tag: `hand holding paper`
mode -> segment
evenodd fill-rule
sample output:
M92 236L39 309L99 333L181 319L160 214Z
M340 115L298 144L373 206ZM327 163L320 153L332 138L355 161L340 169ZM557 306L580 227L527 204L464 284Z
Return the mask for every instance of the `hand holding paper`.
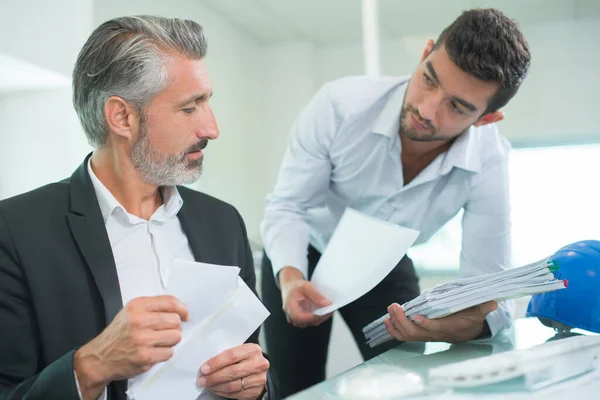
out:
M156 365L147 372L138 376L132 380L128 390L128 395L135 400L156 400L168 398L175 398L183 400L195 400L205 389L198 384L200 368L205 362L223 352L243 344L268 316L268 312L256 296L239 276L239 268L182 261L175 261L167 287L168 292L181 300L188 308L190 320L183 325L183 340L174 348L175 354L167 361Z
M318 326L329 318L331 314L320 316L313 314L314 307L323 307L332 303L318 292L311 283L305 280L298 269L287 267L281 270L279 274L283 309L286 315L287 322L297 327Z
M403 318L411 319L416 324L419 320L419 316L426 317L429 321L425 323L421 329L425 328L443 330L442 325L447 325L448 321L456 323L465 322L455 318L467 315L477 320L494 310L494 302L518 297L562 289L566 288L566 282L555 278L553 273L556 267L546 259L517 268L501 271L496 273L464 278L438 285L401 306L402 310L398 311L396 305L390 309L390 313L385 315L362 328L368 343L372 348L395 337L401 340L427 340L423 331L419 329L411 322ZM457 341L465 338L456 334L451 336L447 335L434 336L434 340ZM402 319L403 323L390 324L389 319L395 312L395 319ZM452 318L445 318L443 322L435 322L431 320L449 316L455 314Z
M182 337L181 329L182 321L187 321L189 317L188 311L184 304L172 296L158 296L134 299L125 306L103 332L87 344L78 349L74 357L74 366L84 397L91 398L98 397L108 383L114 380L126 379L142 373L158 363L165 361L171 357L173 353L172 347L179 343Z
M216 395L227 398L244 399L254 400L260 396L264 389L267 379L267 372L269 367L269 363L263 355L260 346L253 344L244 344L221 353L205 363L201 368L203 375L198 380L199 385L206 388Z
M332 301L331 305L314 310L315 315L323 316L340 308L361 297L383 280L399 262L419 235L417 231L389 223L348 208L342 217L328 245L315 269L311 282L317 291Z
M395 303L388 307L388 312L391 318L385 320L384 323L388 333L396 339L402 341L432 341L456 343L472 340L481 333L486 316L491 312L497 309L497 302L490 301L439 319L430 319L421 316L417 316L411 321L405 314L401 306Z
M321 257L309 282L305 280L300 272L294 268L286 267L279 274L283 305L289 323L299 327L318 325L328 319L334 311L350 303L365 294L383 280L397 264L417 238L419 232L383 221L351 209L347 208Z

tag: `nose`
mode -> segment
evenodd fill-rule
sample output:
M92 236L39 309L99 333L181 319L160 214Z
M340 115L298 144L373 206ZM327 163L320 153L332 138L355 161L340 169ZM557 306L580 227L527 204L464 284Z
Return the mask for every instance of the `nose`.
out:
M196 132L196 137L203 138L213 140L219 138L219 130L218 125L216 119L212 110L206 103L202 109L201 118L199 119L198 126Z
M435 121L437 113L441 105L442 97L435 94L430 95L432 96L427 96L420 104L418 107L419 114L423 119L431 121Z

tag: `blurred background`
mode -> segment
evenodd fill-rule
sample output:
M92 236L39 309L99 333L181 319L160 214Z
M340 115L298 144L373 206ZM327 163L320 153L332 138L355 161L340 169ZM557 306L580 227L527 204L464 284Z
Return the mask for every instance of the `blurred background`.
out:
M479 7L497 7L519 23L531 47L532 63L529 75L516 97L505 109L506 118L498 127L513 145L511 176L515 266L539 260L569 242L600 237L600 131L597 120L600 90L600 0L583 0L343 0L0 0L0 200L69 176L90 150L71 104L70 77L77 54L92 30L107 19L121 15L146 14L193 19L204 26L209 44L207 63L215 92L211 103L221 129L221 137L207 148L204 175L193 187L234 204L244 217L258 263L261 249L259 226L263 214L265 197L274 185L290 127L298 112L324 82L350 75L411 75L429 38L433 39L465 9ZM418 268L422 289L457 276L460 245L460 213L427 243L409 250ZM343 323L336 314L328 373L329 377L359 363L360 357ZM528 299L518 301L518 316L522 315Z

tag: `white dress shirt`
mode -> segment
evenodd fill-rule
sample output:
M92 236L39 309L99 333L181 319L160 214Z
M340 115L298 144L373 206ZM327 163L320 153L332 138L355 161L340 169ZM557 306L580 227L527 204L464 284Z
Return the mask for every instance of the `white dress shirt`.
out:
M184 202L175 186L163 187L161 191L163 203L147 221L143 219L128 213L96 176L88 161L88 171L96 194L107 231L115 262L118 276L123 305L127 304L132 299L143 296L155 296L165 294L167 284L171 267L175 259L194 261L194 257L183 229L177 215ZM106 389L100 398L104 400L106 396Z
M498 132L494 124L471 128L455 140L449 150L439 155L416 177L405 186L403 179L399 133L401 109L409 77L387 78L349 77L337 80L324 85L301 112L292 126L290 140L273 193L269 194L261 232L266 252L272 262L275 275L285 266L294 266L307 276L307 248L310 242L318 251L323 252L345 208L349 207L381 219L420 231L416 244L425 242L450 219L463 209L460 272L463 277L495 272L511 267L510 210L508 186L508 158L511 146ZM508 300L486 318L493 335L509 326L514 312L514 303Z

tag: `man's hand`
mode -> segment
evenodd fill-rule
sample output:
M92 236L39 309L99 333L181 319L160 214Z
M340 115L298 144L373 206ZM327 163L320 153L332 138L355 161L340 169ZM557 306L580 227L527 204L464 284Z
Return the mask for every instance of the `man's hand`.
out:
M322 316L313 315L314 306L320 307L324 307L331 304L331 301L327 299L318 292L311 283L305 280L301 272L295 268L291 267L285 267L280 271L279 276L282 299L283 309L287 317L287 321L297 327L315 326L319 325L331 317L332 313Z
M215 394L222 397L246 400L252 400L256 399L264 392L267 379L267 372L269 368L269 362L263 355L260 346L253 344L243 344L243 345L227 350L214 357L205 363L200 369L202 374L197 381L199 385L206 388Z
M402 307L395 303L387 308L391 318L384 321L387 331L396 339L402 341L436 341L456 343L472 340L476 338L482 331L485 318L489 313L497 309L497 302L491 301L442 318L431 320L419 315L415 316L412 322L404 313Z
M173 354L173 347L182 339L181 322L189 320L188 312L183 303L171 296L157 296L136 298L127 304L101 334L75 352L74 367L82 392L84 400L97 398L111 381L130 378L149 370L153 365L169 359Z

